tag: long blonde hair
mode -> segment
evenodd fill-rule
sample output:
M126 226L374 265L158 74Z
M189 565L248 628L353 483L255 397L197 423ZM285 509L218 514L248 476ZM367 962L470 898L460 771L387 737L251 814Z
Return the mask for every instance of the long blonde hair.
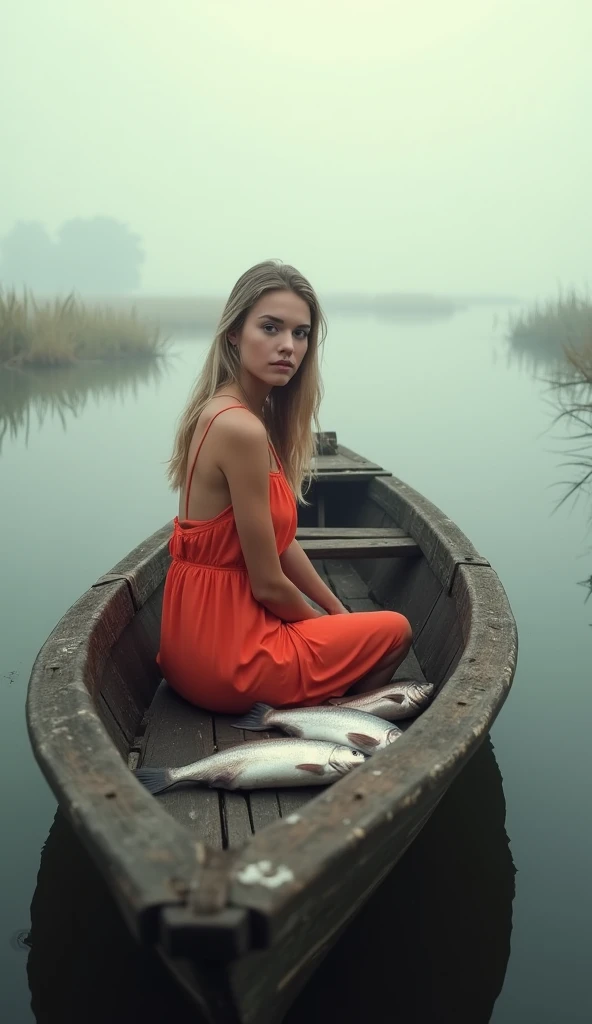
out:
M231 344L228 337L230 332L240 330L251 308L265 293L274 290L289 290L304 300L310 308L311 322L307 351L297 373L287 385L272 389L264 409L265 424L282 463L288 481L298 500L303 501L303 484L311 475L310 461L314 453L313 427L318 430L318 413L323 392L319 367L319 347L326 337L326 321L317 296L309 282L293 267L278 260L268 260L253 266L241 276L230 293L201 373L190 395L179 421L167 475L173 489L178 490L184 486L190 445L198 419L205 406L220 389L239 381L240 356L237 346Z

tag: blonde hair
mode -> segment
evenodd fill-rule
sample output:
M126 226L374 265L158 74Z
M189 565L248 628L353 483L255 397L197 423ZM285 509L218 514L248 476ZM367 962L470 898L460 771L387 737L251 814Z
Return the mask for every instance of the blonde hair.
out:
M307 351L297 373L286 386L272 389L264 409L265 425L279 456L289 483L298 500L303 501L303 483L312 476L310 464L314 451L313 427L318 429L318 413L323 392L318 361L319 347L326 337L326 321L318 299L311 285L296 269L277 260L268 260L253 266L241 276L230 293L201 373L190 395L179 421L167 474L172 488L179 491L185 484L189 449L198 419L204 408L220 389L239 381L240 359L239 349L228 340L229 332L240 330L252 306L267 292L275 290L289 290L304 300L310 308L311 322Z

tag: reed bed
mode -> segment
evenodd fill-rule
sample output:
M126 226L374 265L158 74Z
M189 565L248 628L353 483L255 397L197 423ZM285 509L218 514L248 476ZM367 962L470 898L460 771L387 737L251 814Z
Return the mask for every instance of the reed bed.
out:
M535 304L530 310L508 317L508 339L512 348L517 352L532 353L542 358L562 359L566 351L575 351L592 346L592 298L588 295L579 295L574 289L542 304Z
M117 309L99 305L85 305L72 294L65 298L54 298L39 302L26 290L21 297L15 290L0 291L0 367L51 367L62 366L84 360L117 360L129 358L153 358L163 353L167 343L158 325L148 323L138 315L134 308Z

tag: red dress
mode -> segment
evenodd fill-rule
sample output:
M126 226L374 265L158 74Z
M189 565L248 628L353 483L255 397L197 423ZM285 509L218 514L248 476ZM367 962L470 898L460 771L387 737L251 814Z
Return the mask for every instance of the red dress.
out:
M353 683L369 672L386 653L404 644L410 632L405 616L389 611L364 612L322 616L295 622L282 621L254 598L235 523L231 505L214 518L202 521L175 518L169 549L172 559L165 582L158 661L168 685L189 701L217 713L244 713L258 700L274 706L319 704L332 696L342 696ZM297 522L296 500L276 456L279 471L269 473L270 505L278 554L283 554L295 537ZM229 408L247 408L238 404L218 411L209 423L193 460L186 491L187 513L189 489L197 458L213 420Z

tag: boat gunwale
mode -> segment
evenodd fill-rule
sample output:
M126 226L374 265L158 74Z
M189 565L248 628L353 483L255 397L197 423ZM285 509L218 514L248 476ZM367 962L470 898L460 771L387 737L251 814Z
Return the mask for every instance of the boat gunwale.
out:
M435 802L484 738L508 693L515 669L517 649L516 627L503 587L487 561L481 558L459 528L426 498L391 476L375 478L369 485L368 496L413 537L443 587L463 611L463 649L458 664L431 705L396 744L396 755L385 750L304 806L294 817L283 819L250 837L238 855L227 853L230 910L242 909L257 921L257 945L267 945L299 924L295 911L305 903L313 906L328 879L363 858L363 847L378 844L388 853L423 803ZM97 652L97 633L110 629L113 643L165 576L170 528L168 523L132 551L82 596L61 619L39 652L32 672L27 703L27 719L32 746L41 768L112 887L129 924L148 942L158 941L160 907L187 905L188 892L199 886L201 845L158 804L129 771L101 720L92 695L111 648ZM269 864L256 884L245 882L245 867ZM114 815L114 805L127 808L125 816ZM288 881L275 884L280 866Z

